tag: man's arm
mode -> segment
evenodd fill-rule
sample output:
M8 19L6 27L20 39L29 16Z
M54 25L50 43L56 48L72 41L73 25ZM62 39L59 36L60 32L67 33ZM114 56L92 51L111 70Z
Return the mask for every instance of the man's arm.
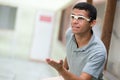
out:
M81 74L79 77L73 74L66 69L63 64L63 60L61 60L58 62L55 61L50 59L45 60L47 61L47 63L57 70L59 73L59 75L60 73L62 77L66 80L91 80L92 78L92 76L87 73L84 72L82 73Z

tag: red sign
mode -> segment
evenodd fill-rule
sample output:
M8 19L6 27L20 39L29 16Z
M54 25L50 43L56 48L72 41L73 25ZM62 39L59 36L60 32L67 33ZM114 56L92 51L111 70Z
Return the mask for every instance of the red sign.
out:
M51 16L49 16L41 15L40 17L40 21L49 22L51 22Z

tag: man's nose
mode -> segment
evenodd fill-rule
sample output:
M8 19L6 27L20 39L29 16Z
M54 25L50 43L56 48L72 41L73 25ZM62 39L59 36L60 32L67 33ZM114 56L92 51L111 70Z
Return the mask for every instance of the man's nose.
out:
M78 23L78 19L75 18L71 21L73 21L73 23Z

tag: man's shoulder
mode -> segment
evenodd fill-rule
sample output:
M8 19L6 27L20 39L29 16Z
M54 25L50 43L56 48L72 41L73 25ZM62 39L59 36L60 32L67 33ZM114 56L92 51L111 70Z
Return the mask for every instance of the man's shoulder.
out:
M72 31L71 27L70 29L69 27L66 31L66 40L69 40L73 34Z
M94 35L94 38L92 42L90 48L91 46L92 52L93 53L104 53L102 54L103 56L105 52L106 54L106 48L104 44L100 38L98 36Z

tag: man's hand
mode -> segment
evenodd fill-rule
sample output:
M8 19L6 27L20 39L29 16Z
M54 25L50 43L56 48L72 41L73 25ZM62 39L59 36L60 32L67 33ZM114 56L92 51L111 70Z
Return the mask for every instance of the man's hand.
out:
M46 62L54 68L61 74L59 75L63 75L61 76L66 80L92 80L92 76L85 72L82 72L80 76L79 77L70 72L66 69L64 68L63 64L63 60L61 60L58 62L51 59L46 59Z
M59 72L63 70L63 60L61 60L58 62L48 58L47 60L46 58L46 62L54 68Z

